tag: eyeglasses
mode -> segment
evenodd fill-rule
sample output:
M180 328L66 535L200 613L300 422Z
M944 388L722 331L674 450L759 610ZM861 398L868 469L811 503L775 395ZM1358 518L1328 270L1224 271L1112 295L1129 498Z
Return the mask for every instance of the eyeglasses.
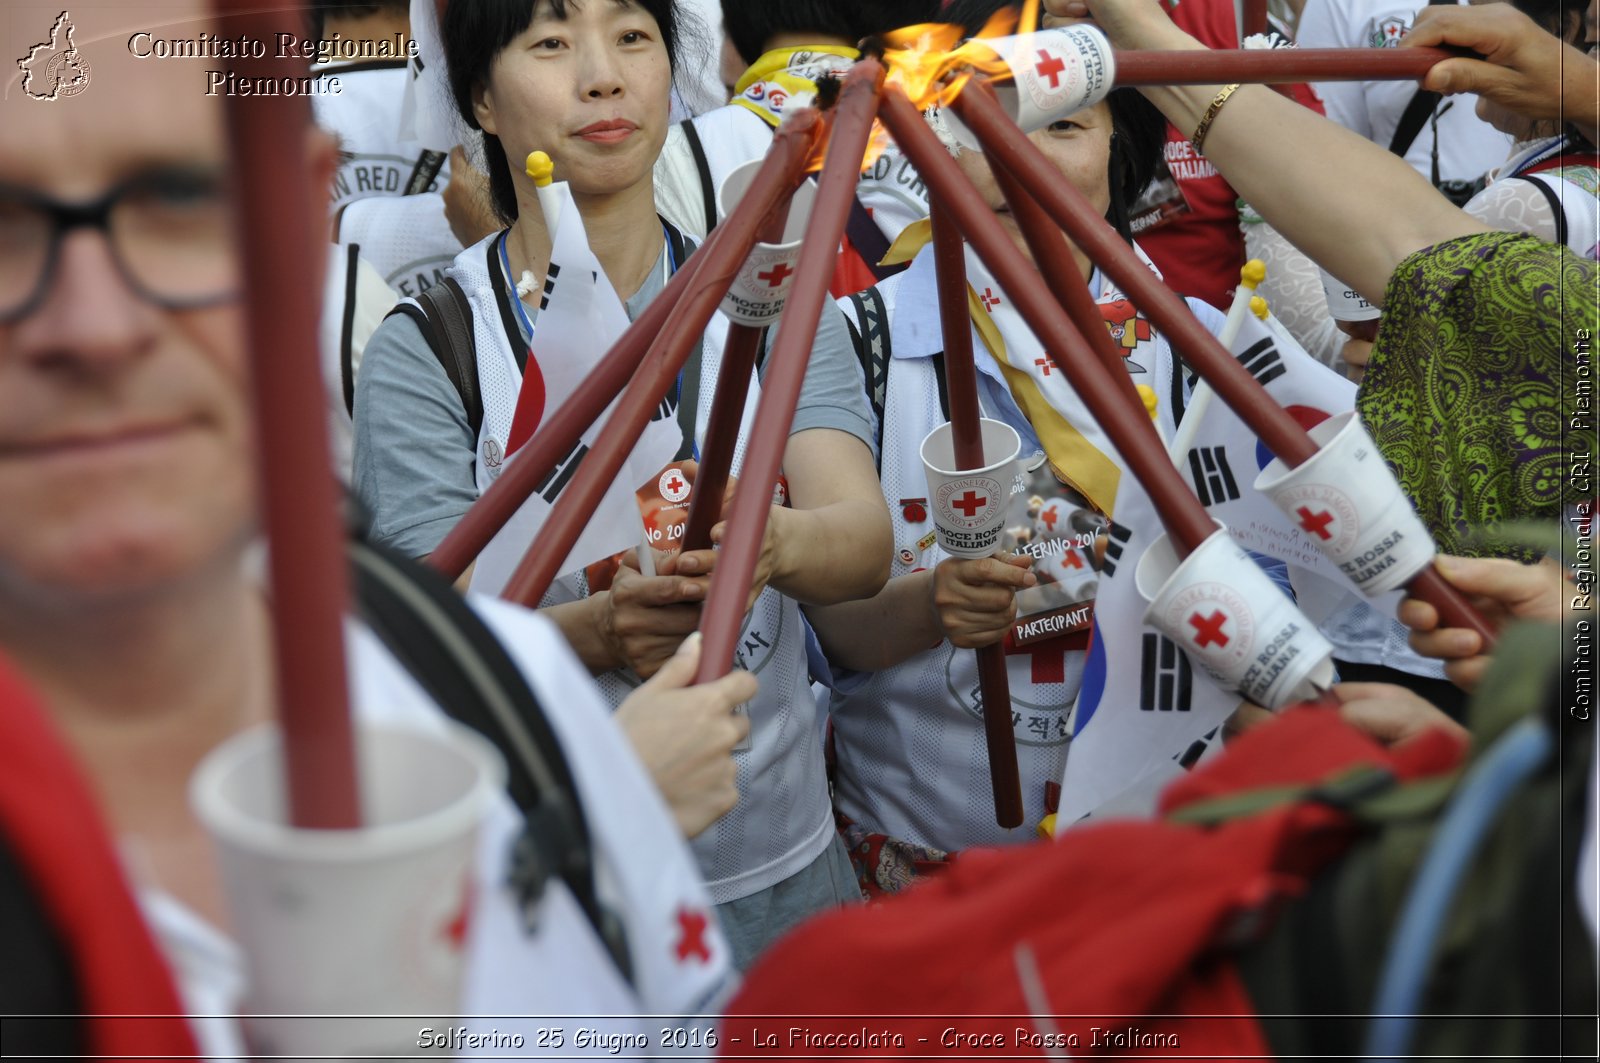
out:
M99 229L106 237L114 260L127 285L144 298L168 309L194 309L233 300L239 289L239 265L233 239L231 199L223 173L189 168L146 172L117 186L100 199L86 203L64 203L21 188L0 184L0 323L18 320L37 308L50 288L65 234L81 228Z

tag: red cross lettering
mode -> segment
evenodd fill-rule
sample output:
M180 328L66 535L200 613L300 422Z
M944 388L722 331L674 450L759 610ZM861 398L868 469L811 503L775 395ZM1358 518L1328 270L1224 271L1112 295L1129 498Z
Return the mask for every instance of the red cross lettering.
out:
M767 282L770 288L777 288L794 271L785 263L780 262L769 271L757 274L757 279Z
M1042 511L1040 515L1048 530L1053 531L1059 517L1058 514L1056 504L1052 503L1051 505Z
M960 511L969 519L973 518L977 512L987 506L988 500L986 496L977 495L974 491L969 489L962 497L953 501L952 506Z
M1059 75L1065 71L1066 65L1059 57L1046 50L1038 50L1038 56L1040 61L1036 66L1036 73L1042 78L1048 77L1050 81L1050 88L1055 89L1060 87Z
M704 913L680 908L676 916L681 936L675 948L675 958L681 963L693 958L702 963L709 963L711 959L711 952L705 941L705 934L708 927L708 920Z
M1221 631L1228 618L1222 611L1216 609L1209 618L1202 618L1198 612L1192 615L1188 621L1196 630L1196 645L1202 649L1214 644L1220 647L1226 647L1231 639Z
M1332 540L1332 534L1327 530L1334 520L1333 514L1325 511L1314 514L1307 506L1300 506L1297 511L1301 519L1300 527L1308 532L1316 535L1323 541Z
M680 478L675 475L666 483L667 489L675 494L683 490L686 486Z
M996 306L1000 305L1002 300L992 292L992 290L986 287L985 292L979 297L987 310L992 310Z
M1044 376L1049 377L1053 364L1048 358L1035 360L1035 365L1041 369Z

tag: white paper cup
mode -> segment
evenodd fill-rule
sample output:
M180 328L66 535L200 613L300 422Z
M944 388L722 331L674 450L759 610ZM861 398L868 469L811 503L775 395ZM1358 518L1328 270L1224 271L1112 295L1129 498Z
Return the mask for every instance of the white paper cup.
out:
M781 244L756 243L720 304L724 314L737 323L757 327L769 326L777 319L785 304L799 259L802 240L816 196L816 183L808 179L802 183L792 199ZM724 218L735 208L748 190L763 161L757 158L735 169L724 181L719 194L720 209Z
M1032 132L1104 99L1113 86L1115 66L1114 53L1106 36L1097 28L1086 24L1039 31L1031 34L975 41L992 50L1008 69L1010 80L997 75L994 86L999 102L1024 132ZM981 150L978 140L953 113L945 114L960 144Z
M246 956L248 976L246 1034L255 1053L328 1057L347 1054L418 1055L417 1021L410 1016L457 1016L476 884L475 857L479 827L505 783L505 762L488 740L452 722L441 732L363 726L356 731L364 828L351 831L306 830L288 826L280 732L272 725L237 735L205 757L190 784L190 802L216 842L235 934ZM285 1018L280 1016L347 1016L352 1018Z
M1376 320L1381 316L1381 310L1352 288L1325 270L1320 270L1322 284L1330 315L1336 321L1356 322Z
M1020 451L1020 436L1007 424L985 418L980 422L985 466L975 470L958 470L955 459L952 424L946 423L927 435L920 448L927 478L934 528L939 544L948 555L964 558L983 558L996 552L1008 513L1011 496L1019 485L1014 463Z
M1403 586L1431 562L1436 552L1435 543L1353 410L1323 422L1309 432L1320 448L1315 456L1292 471L1280 459L1270 462L1255 481L1255 487L1302 529L1314 546L1337 565L1365 596L1375 597Z
M1221 527L1180 564L1168 537L1163 534L1146 552L1135 573L1139 592L1151 603L1144 616L1145 623L1163 632L1220 684L1259 705L1274 709L1313 698L1333 683L1332 645Z

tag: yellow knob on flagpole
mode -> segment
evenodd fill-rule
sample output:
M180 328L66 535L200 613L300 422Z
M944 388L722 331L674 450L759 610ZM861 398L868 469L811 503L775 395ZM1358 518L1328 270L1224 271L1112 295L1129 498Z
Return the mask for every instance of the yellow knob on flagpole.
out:
M527 156L525 166L527 175L534 180L536 186L542 188L547 187L552 183L554 166L552 161L548 154L542 151L534 151Z
M1037 827L1037 832L1039 837L1046 840L1053 839L1055 835L1055 828L1057 817L1056 813L1051 813L1042 818Z
M1148 385L1137 385L1136 389L1146 409L1148 415L1154 420L1157 415L1159 400L1156 391Z
M1253 291L1264 281L1266 274L1266 268L1264 262L1258 259L1250 259L1240 271L1241 284Z
M1269 306L1266 299L1260 296L1253 296L1249 304L1251 312L1259 319L1265 321L1269 313Z

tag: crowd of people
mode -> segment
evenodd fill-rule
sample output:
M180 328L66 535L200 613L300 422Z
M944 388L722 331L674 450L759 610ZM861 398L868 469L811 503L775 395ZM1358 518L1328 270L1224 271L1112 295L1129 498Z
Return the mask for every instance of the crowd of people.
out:
M479 840L461 1014L506 1017L876 1013L906 998L861 987L895 970L844 971L861 957L937 970L987 946L899 949L907 911L926 929L971 893L1094 856L1096 830L1173 811L1172 788L1199 787L1289 717L1321 713L1404 776L1425 749L1454 766L1486 741L1474 692L1497 672L1539 664L1524 680L1557 701L1588 673L1595 424L1589 342L1600 326L1600 77L1592 9L1562 0L1422 4L1416 0L1293 0L1274 11L1269 46L1460 49L1415 81L1125 87L1028 135L1043 157L1282 405L1308 426L1354 412L1439 548L1436 569L1502 629L1576 624L1578 663L1515 661L1401 593L1368 601L1335 576L1249 486L1271 457L1238 413L1209 400L1181 349L1080 246L1065 245L1160 436L1198 497L1331 644L1339 679L1322 705L1270 711L1243 698L1146 623L1135 569L1163 531L1154 505L987 264L967 249L970 332L981 412L1021 440L1008 549L973 560L942 549L921 448L952 402L926 184L893 143L861 175L775 484L739 482L774 336L801 323L787 311L762 335L729 485L774 495L732 672L698 685L701 621L721 549L664 550L651 531L687 506L718 391L729 319L713 317L558 577L534 608L496 597L597 437L587 433L456 586L507 655L560 746L589 837L597 900L555 879L529 897L512 859L533 820L509 793L492 807ZM0 108L0 771L0 925L41 975L0 979L6 1014L165 1014L169 1023L19 1026L17 1053L241 1056L249 983L213 841L190 805L190 779L211 750L275 715L273 611L262 576L256 447L247 388L243 267L223 102L196 88L193 62L140 63L107 27L80 16L76 40L49 31L93 80L77 99L10 94ZM1238 48L1241 14L1223 0L768 0L313 0L297 13L313 36L415 40L411 56L327 64L306 131L326 258L303 264L304 283L321 291L325 403L353 538L423 565L717 227L728 177L765 156L784 117L903 27L946 22L972 37L999 18L1097 27L1117 49ZM450 712L366 620L346 623L352 713L359 724L436 728ZM976 648L1004 652L1024 814L1021 826L997 825ZM1589 784L1559 854L1562 902L1582 914L1590 979L1596 952L1596 786ZM926 119L1029 263L1041 239L1008 205L1006 178L933 107ZM121 9L194 34L214 17L197 2ZM1248 255L1266 261L1265 311L1229 315ZM58 13L25 3L3 39L20 56ZM1042 998L1080 1015L1072 987L1044 977ZM1073 617L1025 636L1018 616ZM1596 772L1591 734L1567 769Z

